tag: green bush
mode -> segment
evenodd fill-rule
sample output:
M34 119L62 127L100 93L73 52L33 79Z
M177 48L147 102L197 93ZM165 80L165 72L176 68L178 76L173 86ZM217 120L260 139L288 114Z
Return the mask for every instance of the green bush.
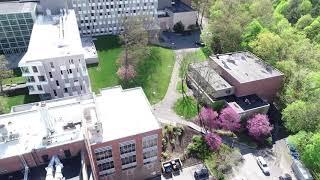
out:
M192 138L192 143L189 144L187 148L187 151L189 155L200 159L203 160L204 160L208 157L209 157L212 152L210 150L205 140L202 136L198 135L194 135Z
M180 21L176 23L173 28L174 32L179 33L183 33L185 29L185 27L181 21Z
M225 102L222 100L218 101L216 101L211 104L211 108L218 112L220 112L225 106Z
M188 97L183 97L177 100L177 101L174 106L174 110L178 115L183 117L187 119L190 119L196 116L198 112L197 107L197 103L195 99L193 97L187 96Z

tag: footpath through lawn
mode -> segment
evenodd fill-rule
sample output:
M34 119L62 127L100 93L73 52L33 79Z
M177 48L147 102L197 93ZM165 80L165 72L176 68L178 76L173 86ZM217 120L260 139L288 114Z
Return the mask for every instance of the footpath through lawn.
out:
M158 102L163 99L167 90L171 76L175 60L175 53L170 49L160 48L162 47L151 46L151 52L149 56L139 62L136 70L138 74L134 81L130 83L129 87L137 87L141 86L146 94L151 104L154 104ZM99 64L90 66L88 68L91 82L92 90L98 94L101 88L110 87L117 85L121 85L121 82L118 77L116 73L119 66L117 62L120 57L123 50L119 42L119 38L116 36L102 36L98 37L95 43L98 52L99 60Z

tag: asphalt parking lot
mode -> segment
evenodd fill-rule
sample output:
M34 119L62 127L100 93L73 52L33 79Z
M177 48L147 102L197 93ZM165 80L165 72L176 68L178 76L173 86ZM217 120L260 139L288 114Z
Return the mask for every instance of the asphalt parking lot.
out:
M287 155L288 155L286 151L285 150L285 145L281 140L274 145L272 149L258 151L255 153L251 153L243 155L244 161L242 164L235 168L234 169L233 173L230 178L226 178L228 179L235 180L279 180L279 176L283 175L286 173L290 174L293 180L295 180L295 178L292 171L290 166L291 162L288 160ZM260 155L263 156L267 163L270 169L270 175L266 176L262 171L258 165L256 161L256 157Z
M182 169L184 170L179 172L181 173L171 176L172 177L167 177L161 176L161 180L195 180L194 176L194 172L198 169L204 166L203 164L199 164L197 165L185 168ZM209 179L213 179L211 176Z

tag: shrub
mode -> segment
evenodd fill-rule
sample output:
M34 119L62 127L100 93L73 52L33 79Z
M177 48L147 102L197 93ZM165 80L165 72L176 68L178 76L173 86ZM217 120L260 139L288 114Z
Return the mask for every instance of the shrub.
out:
M214 133L207 133L205 137L206 142L208 146L209 146L211 150L216 151L219 149L222 143L222 140L220 136Z
M260 141L261 140L266 137L269 136L272 129L271 124L270 126L269 120L267 116L262 114L258 114L256 115L247 121L247 128L250 136L251 136L255 139Z
M117 74L119 78L120 79L126 81L133 79L136 75L136 72L133 66L131 65L127 65L129 66L122 66L118 69Z
M173 28L174 32L179 33L183 33L185 29L185 27L181 21L180 21L176 23Z
M210 129L217 129L219 127L218 124L218 120L217 122L218 117L218 113L214 111L210 108L202 107L198 117L198 120L201 126L203 126L206 130Z
M239 131L239 130L241 126L240 121L240 117L238 113L233 110L229 105L228 107L224 108L221 112L220 116L219 117L219 123L221 128L227 130L234 131L232 132Z
M187 119L190 119L196 116L198 112L197 103L195 99L193 97L187 96L188 97L183 97L177 100L177 101L174 106L174 111L180 116L182 116Z
M189 144L187 148L187 151L190 156L194 156L195 157L203 160L210 155L211 152L203 137L199 135L194 135L192 138L192 143Z

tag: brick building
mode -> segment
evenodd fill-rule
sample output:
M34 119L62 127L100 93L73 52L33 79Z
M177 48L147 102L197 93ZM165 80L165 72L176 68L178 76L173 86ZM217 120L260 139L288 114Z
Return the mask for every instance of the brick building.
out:
M94 179L139 179L151 177L160 174L161 135L161 128L152 113L150 105L141 88L124 90L120 87L102 90L100 95L88 94L76 97L69 97L13 107L11 113L0 116L0 179L6 179L9 177L16 179L23 174L27 177L35 177L33 169L39 167L47 166L51 158L55 156L62 160L69 159L83 154L82 161L84 161L82 169L91 169L91 171L81 172L82 179L88 179L87 173ZM68 174L67 170L62 170L62 174Z
M211 55L208 61L192 64L189 66L188 79L189 84L193 87L196 96L203 98L209 103L223 100L227 105L232 107L242 118L246 118L256 113L267 113L269 108L269 103L272 103L282 85L283 79L283 74L279 71L266 63L250 52L237 52L233 53Z

